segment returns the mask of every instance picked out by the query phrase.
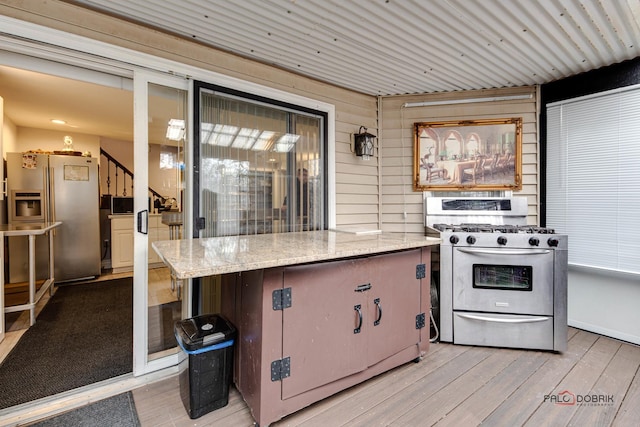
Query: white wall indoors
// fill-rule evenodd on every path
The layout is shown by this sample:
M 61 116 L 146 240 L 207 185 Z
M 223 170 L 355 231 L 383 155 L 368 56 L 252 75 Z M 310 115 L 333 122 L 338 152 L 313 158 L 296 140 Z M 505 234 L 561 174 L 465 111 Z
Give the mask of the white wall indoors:
M 149 144 L 149 187 L 159 193 L 166 198 L 175 198 L 178 202 L 180 199 L 180 184 L 182 180 L 179 169 L 175 168 L 164 168 L 160 166 L 160 158 L 162 153 L 170 153 L 179 162 L 179 151 L 177 147 L 160 144 Z M 133 163 L 133 143 L 130 141 L 125 141 L 108 138 L 101 138 L 101 148 L 124 166 L 135 174 Z M 119 180 L 117 190 L 115 187 L 115 174 L 114 165 L 109 165 L 111 182 L 109 192 L 107 192 L 107 175 L 104 171 L 107 166 L 104 156 L 101 160 L 101 186 L 104 194 L 109 194 L 121 196 L 123 191 L 122 180 L 122 171 L 118 172 Z M 129 197 L 132 193 L 131 181 L 127 178 L 127 185 L 126 192 Z
M 131 197 L 133 193 L 132 184 L 128 179 L 125 185 L 123 178 L 123 172 L 119 170 L 116 186 L 115 165 L 108 163 L 105 158 L 101 158 L 101 188 L 103 194 L 109 194 L 117 196 L 123 196 L 123 188 L 126 184 L 126 195 Z M 107 153 L 114 158 L 123 166 L 135 174 L 133 163 L 133 142 L 102 137 L 101 140 L 101 148 Z M 107 165 L 109 169 L 108 174 L 106 171 Z M 110 182 L 108 186 L 107 182 L 108 178 Z
M 4 153 L 8 152 L 12 152 L 16 150 L 18 128 L 8 116 L 3 115 L 2 138 L 2 153 L 4 158 Z
M 30 150 L 50 152 L 62 150 L 65 136 L 72 136 L 74 151 L 89 152 L 91 156 L 98 159 L 101 170 L 101 181 L 100 186 L 101 194 L 108 194 L 107 187 L 106 158 L 100 158 L 100 147 L 104 148 L 107 152 L 131 171 L 133 171 L 133 146 L 131 141 L 120 141 L 87 134 L 21 127 L 16 127 L 8 117 L 4 115 L 3 138 L 3 158 L 9 152 L 25 152 Z M 158 166 L 160 162 L 160 153 L 168 151 L 177 154 L 177 148 L 154 144 L 150 145 L 149 163 L 150 162 L 149 186 L 164 196 L 179 199 L 180 195 L 176 173 L 176 169 L 162 169 Z M 122 195 L 122 189 L 123 171 L 118 171 L 119 183 L 117 195 Z M 115 195 L 115 178 L 113 168 L 111 174 L 111 194 Z M 127 195 L 132 196 L 131 182 L 127 177 Z
M 74 151 L 85 152 L 90 152 L 92 157 L 98 157 L 100 150 L 100 139 L 98 136 L 62 131 L 56 131 L 41 129 L 18 127 L 17 134 L 16 144 L 14 148 L 15 152 L 23 152 L 31 150 L 54 151 L 61 151 L 64 147 L 64 140 L 65 136 L 70 136 L 73 140 L 73 147 Z M 11 152 L 7 150 L 4 152 Z

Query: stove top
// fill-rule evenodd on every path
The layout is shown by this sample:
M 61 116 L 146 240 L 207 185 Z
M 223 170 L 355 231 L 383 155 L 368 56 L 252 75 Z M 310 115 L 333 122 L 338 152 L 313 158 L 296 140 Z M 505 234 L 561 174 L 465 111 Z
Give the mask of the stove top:
M 458 232 L 481 233 L 510 233 L 533 234 L 555 234 L 555 230 L 551 228 L 542 227 L 531 225 L 520 225 L 498 224 L 500 225 L 488 224 L 464 223 L 462 224 L 433 224 L 433 228 L 441 232 Z

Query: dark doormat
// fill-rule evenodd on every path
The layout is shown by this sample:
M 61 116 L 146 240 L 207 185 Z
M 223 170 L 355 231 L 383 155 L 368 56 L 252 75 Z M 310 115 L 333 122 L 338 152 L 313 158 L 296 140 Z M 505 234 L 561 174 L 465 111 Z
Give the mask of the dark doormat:
M 95 427 L 138 427 L 141 425 L 138 418 L 133 397 L 131 392 L 127 392 L 79 408 L 74 410 L 42 421 L 31 425 L 31 427 L 68 427 L 72 426 Z
M 0 365 L 0 409 L 9 407 L 60 393 L 132 372 L 132 343 L 133 339 L 132 310 L 132 278 L 123 278 L 109 281 L 61 286 L 39 314 L 34 325 L 25 332 L 14 348 Z
M 158 352 L 172 348 L 177 346 L 177 342 L 174 334 L 174 322 L 181 320 L 181 301 L 175 301 L 155 306 L 148 307 L 148 340 L 149 344 L 148 349 L 149 354 Z

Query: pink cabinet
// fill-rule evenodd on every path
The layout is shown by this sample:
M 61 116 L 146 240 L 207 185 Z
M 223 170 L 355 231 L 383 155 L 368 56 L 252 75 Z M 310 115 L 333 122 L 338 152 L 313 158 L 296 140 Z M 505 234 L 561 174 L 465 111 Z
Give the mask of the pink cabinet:
M 286 399 L 366 369 L 368 365 L 365 349 L 368 342 L 368 327 L 370 314 L 367 305 L 366 292 L 356 292 L 355 288 L 367 283 L 370 260 L 365 258 L 289 267 L 284 269 L 284 287 L 292 289 L 292 303 L 290 307 L 283 310 L 283 357 L 290 357 L 291 375 L 282 381 L 282 398 Z M 354 333 L 360 322 L 360 316 L 364 320 L 359 333 Z M 301 301 L 309 301 L 302 305 Z
M 426 247 L 363 257 L 284 267 L 277 267 L 227 276 L 224 283 L 225 313 L 239 329 L 239 338 L 236 348 L 235 382 L 258 423 L 264 426 L 310 404 L 380 373 L 424 355 L 429 344 L 430 274 L 430 248 Z
M 367 326 L 369 330 L 367 350 L 369 367 L 391 356 L 400 350 L 413 346 L 422 341 L 422 333 L 426 331 L 425 341 L 428 343 L 429 325 L 422 323 L 429 314 L 430 302 L 429 292 L 430 286 L 429 275 L 422 279 L 416 278 L 421 275 L 420 269 L 424 262 L 421 249 L 411 251 L 399 252 L 374 256 L 369 259 L 373 266 L 371 279 L 372 287 L 367 293 L 369 305 L 369 322 Z M 426 290 L 427 305 L 423 305 L 422 295 L 424 285 Z M 380 317 L 379 323 L 374 324 L 375 317 Z

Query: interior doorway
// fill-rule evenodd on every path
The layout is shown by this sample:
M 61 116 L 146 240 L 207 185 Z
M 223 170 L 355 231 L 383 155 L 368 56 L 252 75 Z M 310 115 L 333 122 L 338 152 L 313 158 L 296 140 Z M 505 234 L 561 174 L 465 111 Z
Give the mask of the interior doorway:
M 111 262 L 114 247 L 112 221 L 114 217 L 111 204 L 104 202 L 104 196 L 114 192 L 116 179 L 126 182 L 125 175 L 121 170 L 116 178 L 114 170 L 110 170 L 100 152 L 106 151 L 129 171 L 134 172 L 133 148 L 133 83 L 130 77 L 116 76 L 53 63 L 49 69 L 45 60 L 29 67 L 30 61 L 25 60 L 25 68 L 0 62 L 0 95 L 4 100 L 2 149 L 3 155 L 8 152 L 44 151 L 61 151 L 66 136 L 72 136 L 75 151 L 100 159 L 101 167 L 100 191 L 95 198 L 95 203 L 101 203 L 100 225 L 101 233 L 95 244 L 100 246 L 102 254 L 102 272 L 100 276 L 84 283 L 101 283 L 112 279 L 133 278 L 133 258 L 128 266 L 121 267 L 115 274 Z M 148 299 L 151 306 L 167 303 L 169 299 L 179 300 L 177 295 L 165 292 L 170 288 L 170 275 L 161 262 L 156 262 L 149 265 Z M 24 320 L 27 311 L 6 316 L 6 337 L 0 344 L 0 372 L 2 363 L 15 347 L 29 328 L 29 322 Z M 7 300 L 7 304 L 24 297 L 25 291 L 19 284 L 7 287 L 12 294 Z M 160 157 L 165 140 L 164 133 L 156 145 L 149 145 Z M 166 177 L 158 177 L 164 183 L 158 186 L 161 195 L 165 186 L 174 188 L 179 184 L 166 181 Z M 38 315 L 49 298 L 45 293 L 37 310 Z M 90 358 L 78 357 L 77 364 L 90 363 Z M 125 239 L 119 241 L 120 249 L 127 247 Z M 83 283 L 73 282 L 64 285 L 70 288 Z M 6 212 L 7 206 L 2 199 L 0 210 Z M 62 124 L 53 124 L 52 119 L 65 120 Z M 154 337 L 156 346 L 164 337 Z M 26 379 L 20 387 L 28 387 L 30 382 Z M 38 354 L 39 348 L 34 348 L 34 353 Z M 131 221 L 131 235 L 134 229 Z

